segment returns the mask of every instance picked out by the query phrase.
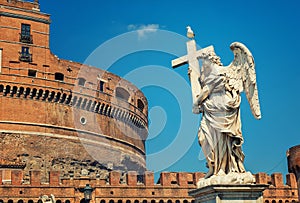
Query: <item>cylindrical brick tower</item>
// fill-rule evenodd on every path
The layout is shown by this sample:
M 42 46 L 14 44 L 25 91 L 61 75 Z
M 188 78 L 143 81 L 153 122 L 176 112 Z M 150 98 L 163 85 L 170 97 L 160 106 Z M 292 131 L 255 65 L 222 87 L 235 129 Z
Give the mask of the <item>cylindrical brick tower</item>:
M 38 3 L 16 0 L 0 0 L 0 98 L 0 158 L 25 164 L 25 176 L 31 170 L 41 170 L 46 178 L 49 170 L 60 170 L 63 177 L 77 177 L 83 174 L 98 177 L 103 175 L 107 170 L 136 171 L 142 172 L 146 169 L 145 158 L 145 142 L 148 132 L 148 122 L 147 117 L 148 106 L 146 98 L 141 91 L 129 82 L 113 74 L 100 69 L 61 59 L 51 53 L 49 46 L 49 35 L 50 15 L 40 12 Z
M 298 146 L 291 147 L 287 152 L 288 170 L 290 173 L 294 173 L 296 177 L 298 185 L 299 203 L 300 201 L 300 145 L 296 145 Z

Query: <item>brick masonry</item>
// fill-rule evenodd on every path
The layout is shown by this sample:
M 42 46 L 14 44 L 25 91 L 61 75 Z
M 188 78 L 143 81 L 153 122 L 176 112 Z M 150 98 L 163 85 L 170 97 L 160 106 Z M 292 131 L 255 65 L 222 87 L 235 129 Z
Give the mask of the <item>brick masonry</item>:
M 0 47 L 2 54 L 0 80 L 0 109 L 1 155 L 8 161 L 14 161 L 26 163 L 24 176 L 29 177 L 29 171 L 39 169 L 44 172 L 41 176 L 43 180 L 47 181 L 47 171 L 52 170 L 62 170 L 61 177 L 78 177 L 83 168 L 87 168 L 91 177 L 105 176 L 107 170 L 111 169 L 124 171 L 135 170 L 140 173 L 145 170 L 145 142 L 148 132 L 147 100 L 141 91 L 129 82 L 113 74 L 94 67 L 90 67 L 79 63 L 63 60 L 52 54 L 49 48 L 49 28 L 50 20 L 49 15 L 39 12 L 39 5 L 34 2 L 0 0 L 1 25 L 0 40 Z M 30 33 L 22 34 L 22 26 L 30 26 Z
M 113 74 L 94 67 L 90 67 L 82 64 L 61 59 L 51 53 L 49 46 L 50 28 L 50 15 L 39 12 L 38 1 L 30 2 L 15 0 L 0 0 L 0 16 L 1 20 L 0 45 L 0 158 L 0 203 L 34 203 L 39 202 L 41 196 L 54 194 L 58 203 L 72 203 L 83 202 L 82 189 L 89 183 L 93 189 L 91 203 L 194 203 L 193 199 L 188 196 L 188 191 L 196 188 L 196 183 L 199 178 L 204 177 L 204 173 L 172 172 L 162 172 L 159 181 L 155 184 L 153 172 L 146 171 L 145 162 L 145 142 L 148 132 L 148 106 L 146 98 L 141 91 L 129 82 Z M 289 169 L 291 173 L 286 175 L 286 184 L 284 184 L 282 174 L 276 173 L 270 176 L 264 173 L 255 174 L 257 183 L 270 184 L 269 188 L 263 194 L 265 203 L 282 202 L 296 202 L 298 198 L 299 168 L 299 147 L 289 149 L 288 155 Z M 22 36 L 21 25 L 30 25 L 30 33 Z

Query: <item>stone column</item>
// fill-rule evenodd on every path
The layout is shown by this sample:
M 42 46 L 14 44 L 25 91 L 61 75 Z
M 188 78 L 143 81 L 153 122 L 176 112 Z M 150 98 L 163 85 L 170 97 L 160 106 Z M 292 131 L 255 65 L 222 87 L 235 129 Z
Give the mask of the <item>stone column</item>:
M 268 186 L 269 185 L 262 184 L 258 184 L 236 185 L 238 184 L 232 185 L 223 185 L 219 184 L 221 185 L 212 185 L 201 188 L 196 189 L 189 192 L 189 195 L 195 198 L 195 202 L 198 203 L 263 203 L 263 192 Z

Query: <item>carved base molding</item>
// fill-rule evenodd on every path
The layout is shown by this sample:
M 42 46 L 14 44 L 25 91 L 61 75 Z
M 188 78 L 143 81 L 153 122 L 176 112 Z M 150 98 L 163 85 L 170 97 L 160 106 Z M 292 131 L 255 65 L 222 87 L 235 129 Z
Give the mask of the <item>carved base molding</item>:
M 256 184 L 238 185 L 230 184 L 232 185 L 226 184 L 222 185 L 215 185 L 209 186 L 189 191 L 189 195 L 195 198 L 195 203 L 251 203 L 263 203 L 263 192 L 268 186 L 269 185 Z

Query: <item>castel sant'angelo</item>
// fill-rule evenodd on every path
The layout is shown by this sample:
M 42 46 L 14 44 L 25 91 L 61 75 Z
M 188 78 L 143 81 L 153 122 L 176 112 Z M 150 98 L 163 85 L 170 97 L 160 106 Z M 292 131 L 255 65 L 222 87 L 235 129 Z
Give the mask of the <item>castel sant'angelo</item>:
M 194 202 L 192 197 L 188 196 L 188 190 L 196 188 L 196 181 L 205 174 L 202 173 L 176 172 L 162 172 L 157 183 L 154 182 L 154 174 L 146 169 L 145 141 L 148 134 L 148 107 L 147 100 L 141 91 L 132 84 L 116 75 L 97 68 L 61 59 L 54 55 L 49 48 L 50 28 L 50 15 L 41 12 L 38 1 L 31 2 L 18 0 L 0 0 L 0 132 L 0 203 L 33 203 L 42 202 L 42 196 L 53 194 L 57 203 L 70 203 L 85 202 L 84 189 L 92 188 L 90 203 L 188 203 Z M 264 203 L 299 202 L 298 191 L 300 180 L 300 146 L 296 146 L 289 149 L 287 153 L 289 174 L 286 175 L 286 183 L 283 182 L 283 175 L 279 173 L 268 175 L 264 173 L 255 174 L 256 183 L 269 184 L 269 188 L 264 191 Z

